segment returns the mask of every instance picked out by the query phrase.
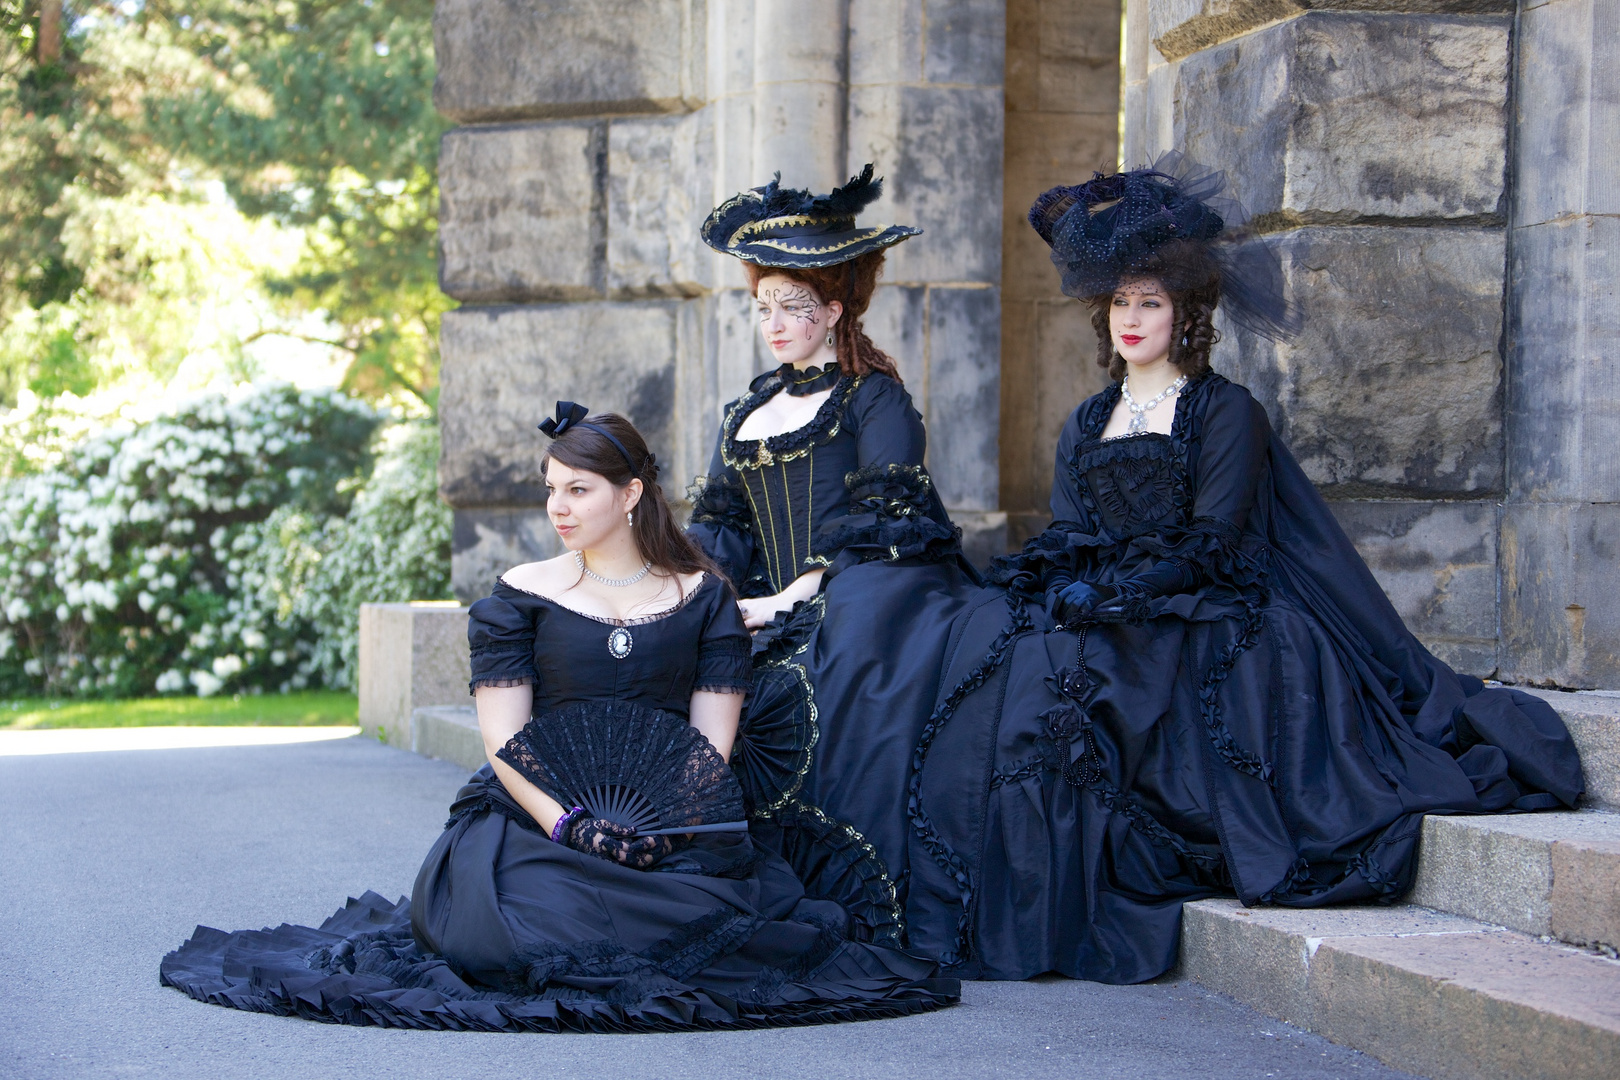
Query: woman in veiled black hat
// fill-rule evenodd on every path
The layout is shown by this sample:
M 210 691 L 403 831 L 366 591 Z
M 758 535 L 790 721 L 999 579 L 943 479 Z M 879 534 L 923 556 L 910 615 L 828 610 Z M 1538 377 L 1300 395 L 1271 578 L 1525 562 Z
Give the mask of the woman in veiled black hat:
M 1217 305 L 1240 330 L 1285 338 L 1298 320 L 1283 301 L 1280 262 L 1262 240 L 1233 238 L 1240 211 L 1218 198 L 1223 178 L 1170 156 L 1155 165 L 1045 192 L 1029 213 L 1062 275 L 1064 292 L 1090 306 L 1109 387 L 1080 404 L 1064 426 L 1057 449 L 1050 527 L 989 571 L 997 585 L 965 620 L 915 782 L 911 942 L 975 977 L 1024 978 L 1048 971 L 1112 983 L 1150 980 L 1174 964 L 1182 903 L 1215 895 L 1286 906 L 1397 900 L 1411 885 L 1422 815 L 1572 807 L 1584 788 L 1579 758 L 1558 716 L 1539 698 L 1456 674 L 1413 638 L 1250 392 L 1210 370 Z M 952 904 L 917 906 L 923 893 Z
M 449 821 L 421 867 L 410 901 L 391 903 L 369 892 L 320 926 L 226 933 L 204 927 L 162 962 L 162 981 L 211 1004 L 350 1024 L 465 1030 L 613 1032 L 748 1028 L 891 1017 L 942 1007 L 957 999 L 957 983 L 933 978 L 932 962 L 851 937 L 848 914 L 835 903 L 811 898 L 786 864 L 750 839 L 741 790 L 727 763 L 750 674 L 749 639 L 730 586 L 675 522 L 659 486 L 657 462 L 630 421 L 562 401 L 541 429 L 554 438 L 542 460 L 549 516 L 567 551 L 557 558 L 513 567 L 470 610 L 471 682 L 488 761 L 456 795 Z
M 813 894 L 835 898 L 851 910 L 864 936 L 895 945 L 903 940 L 908 834 L 905 778 L 930 709 L 952 622 L 978 584 L 975 572 L 961 557 L 959 538 L 925 467 L 924 427 L 891 359 L 873 344 L 861 326 L 888 248 L 920 232 L 911 226 L 858 227 L 855 216 L 882 191 L 870 165 L 846 185 L 824 196 L 771 184 L 739 194 L 715 209 L 701 229 L 707 244 L 742 261 L 753 291 L 760 335 L 778 364 L 726 407 L 709 473 L 694 485 L 691 534 L 733 578 L 754 640 L 754 677 L 736 762 L 756 822 L 754 835 L 786 855 Z

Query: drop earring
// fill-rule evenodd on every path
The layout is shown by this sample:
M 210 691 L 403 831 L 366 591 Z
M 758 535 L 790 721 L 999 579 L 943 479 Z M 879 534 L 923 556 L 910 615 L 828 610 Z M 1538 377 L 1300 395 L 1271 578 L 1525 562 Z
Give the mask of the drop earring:
M 634 524 L 633 512 L 627 511 L 627 525 L 632 528 Z
M 825 340 L 826 345 L 829 347 L 835 347 L 835 341 L 833 333 L 829 330 Z

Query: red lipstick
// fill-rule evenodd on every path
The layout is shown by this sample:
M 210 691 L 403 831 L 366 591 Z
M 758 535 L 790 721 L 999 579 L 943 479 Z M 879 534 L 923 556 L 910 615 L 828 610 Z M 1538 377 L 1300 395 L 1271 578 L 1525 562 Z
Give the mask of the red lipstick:
M 1144 338 L 1143 336 L 1135 335 L 1121 334 L 1120 337 L 1121 342 L 1127 345 L 1134 345 L 1140 343 Z

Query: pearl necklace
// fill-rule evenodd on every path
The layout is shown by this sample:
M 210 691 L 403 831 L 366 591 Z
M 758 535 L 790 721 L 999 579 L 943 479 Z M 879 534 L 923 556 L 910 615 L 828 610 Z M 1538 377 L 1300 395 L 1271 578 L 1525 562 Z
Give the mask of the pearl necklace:
M 1153 410 L 1167 399 L 1179 393 L 1188 381 L 1186 375 L 1182 375 L 1153 398 L 1144 404 L 1139 404 L 1130 393 L 1128 376 L 1123 380 L 1121 386 L 1123 399 L 1132 415 L 1127 432 L 1138 432 L 1146 430 L 1147 419 L 1146 414 Z
M 576 564 L 583 574 L 593 580 L 606 586 L 620 588 L 632 585 L 640 581 L 649 573 L 651 566 L 650 560 L 639 571 L 625 578 L 613 579 L 600 575 L 586 566 L 582 552 L 574 551 Z

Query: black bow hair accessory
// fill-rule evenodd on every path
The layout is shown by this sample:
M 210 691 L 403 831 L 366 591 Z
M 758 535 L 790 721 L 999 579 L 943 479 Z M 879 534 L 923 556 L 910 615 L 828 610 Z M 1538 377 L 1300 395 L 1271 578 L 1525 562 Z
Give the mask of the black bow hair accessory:
M 1153 276 L 1171 291 L 1190 290 L 1216 278 L 1222 291 L 1220 308 L 1239 327 L 1279 342 L 1295 335 L 1300 325 L 1299 311 L 1286 301 L 1280 256 L 1271 245 L 1242 231 L 1249 218 L 1239 202 L 1225 195 L 1227 175 L 1196 164 L 1178 152 L 1168 152 L 1147 167 L 1105 175 L 1099 171 L 1086 183 L 1049 189 L 1036 199 L 1027 219 L 1051 249 L 1051 258 L 1062 276 L 1062 292 L 1080 300 L 1112 293 L 1124 279 Z
M 855 218 L 860 211 L 880 197 L 883 182 L 869 162 L 862 172 L 828 194 L 816 195 L 807 190 L 782 188 L 779 171 L 767 185 L 739 193 L 713 210 L 700 229 L 701 238 L 714 250 L 763 266 L 790 268 L 816 268 L 843 264 L 869 252 L 884 249 L 921 233 L 921 229 L 909 226 L 856 228 Z
M 542 421 L 538 426 L 539 430 L 554 440 L 577 428 L 593 431 L 610 441 L 622 455 L 634 476 L 639 476 L 651 469 L 650 478 L 656 480 L 657 470 L 655 455 L 649 453 L 641 467 L 637 467 L 630 453 L 620 440 L 602 426 L 586 422 L 590 411 L 584 406 L 575 402 L 558 400 L 555 407 L 555 416 Z

